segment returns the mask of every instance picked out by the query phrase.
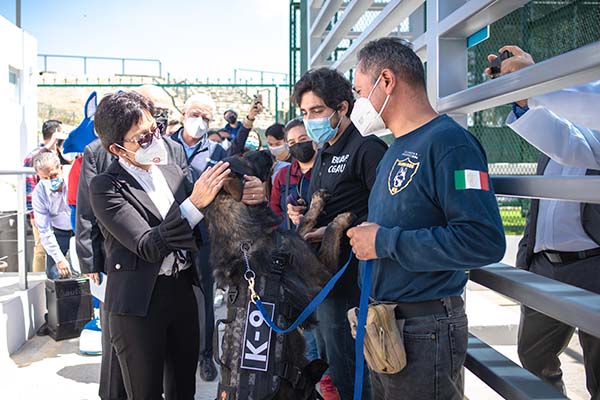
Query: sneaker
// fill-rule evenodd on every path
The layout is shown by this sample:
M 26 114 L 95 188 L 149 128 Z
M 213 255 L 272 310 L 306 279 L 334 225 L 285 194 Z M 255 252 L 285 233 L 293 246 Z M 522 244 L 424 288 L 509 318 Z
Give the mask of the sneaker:
M 213 361 L 211 357 L 205 357 L 201 358 L 199 362 L 200 376 L 202 380 L 207 382 L 214 381 L 217 376 L 217 370 Z
M 340 397 L 336 387 L 333 383 L 329 374 L 325 374 L 319 383 L 321 394 L 324 400 L 340 400 Z

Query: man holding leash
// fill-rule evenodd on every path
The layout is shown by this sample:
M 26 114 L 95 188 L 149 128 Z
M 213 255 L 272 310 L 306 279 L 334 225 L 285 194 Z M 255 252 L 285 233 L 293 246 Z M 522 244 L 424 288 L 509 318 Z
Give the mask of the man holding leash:
M 351 118 L 362 135 L 387 127 L 396 138 L 379 164 L 369 199 L 368 221 L 347 231 L 355 256 L 361 260 L 373 260 L 372 288 L 369 295 L 374 301 L 394 304 L 391 325 L 397 326 L 406 354 L 406 364 L 402 370 L 393 374 L 377 372 L 370 364 L 374 399 L 463 399 L 462 374 L 467 346 L 467 319 L 461 295 L 467 280 L 466 270 L 499 261 L 505 253 L 505 239 L 496 201 L 487 173 L 487 161 L 483 148 L 471 134 L 446 115 L 438 115 L 428 102 L 422 62 L 409 46 L 398 38 L 383 38 L 369 43 L 359 52 L 355 78 L 355 89 L 360 97 L 356 102 Z

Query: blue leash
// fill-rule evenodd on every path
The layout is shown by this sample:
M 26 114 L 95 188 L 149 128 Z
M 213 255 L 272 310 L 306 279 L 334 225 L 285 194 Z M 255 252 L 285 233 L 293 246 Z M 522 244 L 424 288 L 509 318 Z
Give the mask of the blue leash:
M 264 319 L 271 328 L 271 329 L 280 334 L 288 333 L 294 330 L 308 318 L 324 300 L 344 273 L 349 265 L 353 255 L 351 252 L 349 258 L 346 263 L 330 280 L 306 307 L 298 317 L 288 328 L 284 329 L 279 328 L 271 319 L 265 309 L 260 299 L 256 299 L 255 303 L 262 315 Z
M 372 266 L 372 260 L 367 260 L 364 267 L 363 274 L 359 306 L 358 321 L 357 320 L 355 347 L 355 375 L 354 396 L 354 400 L 361 400 L 362 396 L 364 369 L 364 339 L 368 308 L 369 297 L 371 284 Z
M 354 400 L 361 400 L 362 396 L 364 369 L 364 338 L 371 282 L 372 268 L 372 260 L 368 260 L 365 264 L 362 281 L 355 345 L 355 371 Z M 307 306 L 293 323 L 288 328 L 284 329 L 279 328 L 271 319 L 259 298 L 255 300 L 256 306 L 271 329 L 280 334 L 288 333 L 294 330 L 308 318 L 325 299 L 340 278 L 345 272 L 352 259 L 353 253 L 351 252 L 348 260 L 344 266 L 337 272 Z

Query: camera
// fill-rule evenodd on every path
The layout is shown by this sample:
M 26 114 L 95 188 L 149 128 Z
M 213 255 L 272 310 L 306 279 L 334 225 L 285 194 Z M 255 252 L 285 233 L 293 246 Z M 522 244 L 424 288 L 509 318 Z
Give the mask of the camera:
M 501 62 L 513 56 L 512 55 L 509 51 L 505 51 L 498 55 L 498 57 L 490 62 L 490 66 L 491 78 L 494 79 L 500 76 L 501 70 Z

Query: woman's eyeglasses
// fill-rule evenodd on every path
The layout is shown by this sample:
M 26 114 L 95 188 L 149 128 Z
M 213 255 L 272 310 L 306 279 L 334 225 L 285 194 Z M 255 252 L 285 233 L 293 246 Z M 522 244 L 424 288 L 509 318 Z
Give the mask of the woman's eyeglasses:
M 141 148 L 145 149 L 151 145 L 154 138 L 161 138 L 161 132 L 160 127 L 156 126 L 156 127 L 142 134 L 136 139 L 123 140 L 124 142 L 137 143 Z

